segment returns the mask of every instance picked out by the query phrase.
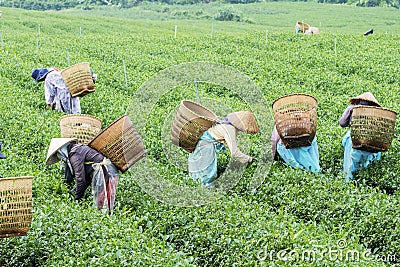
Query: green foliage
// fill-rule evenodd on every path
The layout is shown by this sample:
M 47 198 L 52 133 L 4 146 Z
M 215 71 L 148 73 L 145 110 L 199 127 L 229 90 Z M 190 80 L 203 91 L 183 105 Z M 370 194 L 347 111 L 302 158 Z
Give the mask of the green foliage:
M 222 9 L 224 10 L 219 10 L 217 14 L 216 14 L 214 18 L 215 20 L 224 21 L 240 21 L 240 16 L 236 14 L 235 15 L 233 11 L 226 9 Z
M 347 184 L 341 174 L 343 151 L 341 139 L 345 132 L 336 122 L 348 104 L 348 98 L 371 90 L 382 105 L 399 112 L 398 45 L 399 35 L 390 23 L 398 18 L 398 11 L 386 13 L 387 9 L 376 9 L 377 15 L 386 14 L 387 25 L 366 10 L 340 6 L 334 11 L 325 4 L 314 21 L 326 23 L 328 29 L 320 35 L 294 35 L 291 22 L 284 26 L 269 24 L 268 41 L 265 36 L 265 24 L 215 21 L 213 35 L 210 39 L 210 21 L 170 20 L 134 20 L 96 16 L 101 9 L 76 14 L 46 13 L 5 8 L 0 23 L 3 45 L 0 51 L 0 139 L 7 159 L 0 161 L 0 175 L 4 177 L 33 175 L 33 221 L 27 236 L 0 240 L 0 266 L 386 266 L 385 262 L 373 261 L 378 256 L 397 255 L 389 263 L 399 263 L 399 231 L 400 227 L 399 200 L 399 125 L 395 129 L 395 138 L 389 151 L 382 154 L 382 160 L 357 173 L 354 180 Z M 82 201 L 76 203 L 64 182 L 58 165 L 46 166 L 44 162 L 51 138 L 60 136 L 59 119 L 63 114 L 44 109 L 43 85 L 35 83 L 30 76 L 32 68 L 52 66 L 65 68 L 70 64 L 87 61 L 99 76 L 95 92 L 81 98 L 82 112 L 102 118 L 103 128 L 126 112 L 141 85 L 161 70 L 181 63 L 197 61 L 220 63 L 235 68 L 256 83 L 269 104 L 282 95 L 293 93 L 308 93 L 318 98 L 318 128 L 317 133 L 322 173 L 317 175 L 289 168 L 281 161 L 274 163 L 256 193 L 247 190 L 255 172 L 256 164 L 248 167 L 238 185 L 221 198 L 208 205 L 192 208 L 176 207 L 162 203 L 145 193 L 140 183 L 149 171 L 140 164 L 135 164 L 135 170 L 120 175 L 115 213 L 111 216 L 95 211 L 89 190 Z M 149 159 L 156 161 L 164 179 L 176 185 L 197 186 L 187 178 L 187 171 L 172 165 L 162 147 L 163 128 L 169 115 L 183 98 L 197 99 L 193 85 L 183 85 L 160 97 L 148 116 L 144 138 Z M 277 251 L 320 251 L 326 249 L 337 250 L 339 240 L 346 242 L 344 250 L 371 251 L 371 258 L 352 261 L 328 259 L 284 260 L 277 257 Z M 246 108 L 246 103 L 228 88 L 200 82 L 198 88 L 201 99 L 215 99 L 234 110 Z M 344 25 L 345 33 L 337 33 L 332 17 L 339 18 L 338 11 L 353 15 L 349 17 L 379 25 L 381 31 L 367 38 Z M 244 6 L 240 11 L 244 15 L 268 6 L 268 16 L 286 19 L 302 8 L 293 2 L 295 12 L 287 6 L 263 5 Z M 185 10 L 192 15 L 200 10 L 148 4 L 141 7 L 142 14 L 166 14 Z M 269 147 L 269 143 L 259 143 L 259 137 L 254 136 L 249 151 L 256 157 Z M 228 166 L 229 154 L 220 154 L 219 172 Z M 204 9 L 199 16 L 216 13 Z M 175 24 L 179 30 L 176 39 L 173 31 Z M 124 10 L 113 15 L 127 15 Z M 253 13 L 260 18 L 266 13 Z M 226 114 L 218 110 L 218 115 L 222 117 Z M 259 125 L 264 131 L 269 125 Z M 187 156 L 186 152 L 179 150 L 180 155 Z M 127 76 L 125 81 L 124 62 Z

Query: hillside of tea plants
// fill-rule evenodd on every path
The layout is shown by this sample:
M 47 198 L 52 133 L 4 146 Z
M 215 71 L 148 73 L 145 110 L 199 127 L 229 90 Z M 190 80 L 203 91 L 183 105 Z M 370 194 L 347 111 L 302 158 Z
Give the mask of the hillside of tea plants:
M 384 107 L 400 113 L 399 94 L 400 35 L 389 22 L 398 20 L 400 12 L 385 13 L 385 19 L 350 7 L 337 6 L 331 10 L 330 19 L 339 17 L 343 31 L 333 27 L 326 29 L 319 35 L 294 35 L 292 22 L 268 31 L 263 23 L 224 22 L 211 20 L 126 18 L 122 10 L 119 18 L 92 13 L 68 12 L 40 12 L 3 8 L 0 20 L 0 140 L 6 159 L 0 161 L 0 177 L 33 176 L 33 219 L 27 236 L 0 239 L 0 266 L 285 266 L 394 266 L 400 264 L 400 155 L 399 122 L 395 128 L 395 135 L 389 151 L 382 154 L 382 159 L 356 174 L 355 179 L 347 183 L 342 175 L 343 151 L 341 140 L 347 129 L 339 128 L 338 121 L 351 97 L 370 90 Z M 95 210 L 89 189 L 83 201 L 75 202 L 58 164 L 48 166 L 44 163 L 50 141 L 53 137 L 60 137 L 60 119 L 63 114 L 45 109 L 43 84 L 34 82 L 30 75 L 33 68 L 54 66 L 63 69 L 80 62 L 89 62 L 93 71 L 98 74 L 95 92 L 81 98 L 82 113 L 94 115 L 102 120 L 104 128 L 127 112 L 138 129 L 145 144 L 147 156 L 120 176 L 114 213 L 110 216 Z M 255 111 L 261 132 L 251 137 L 239 136 L 239 148 L 259 159 L 244 170 L 239 181 L 221 195 L 206 195 L 188 177 L 185 163 L 188 153 L 167 143 L 171 116 L 183 99 L 199 100 L 223 118 L 228 112 L 247 108 Z M 269 139 L 273 123 L 271 104 L 280 96 L 296 93 L 312 94 L 318 101 L 318 117 L 317 136 L 322 172 L 315 174 L 290 168 L 281 161 L 271 162 Z M 355 30 L 350 25 L 355 20 L 381 26 L 381 30 L 367 37 L 361 34 L 370 27 Z M 237 169 L 230 167 L 229 152 L 218 155 L 220 174 L 229 169 L 234 177 Z M 171 78 L 179 75 L 197 79 L 197 83 L 172 83 Z M 286 5 L 284 14 L 294 14 L 296 6 Z M 323 13 L 315 13 L 314 21 L 324 23 Z M 202 193 L 202 202 L 189 202 L 198 197 L 194 191 Z M 202 81 L 206 71 L 214 79 Z M 250 81 L 252 90 L 240 91 Z M 193 66 L 210 66 L 207 70 L 190 68 Z M 179 159 L 180 165 L 175 163 L 171 154 Z M 293 15 L 292 21 L 303 19 Z M 341 15 L 345 7 L 347 16 Z

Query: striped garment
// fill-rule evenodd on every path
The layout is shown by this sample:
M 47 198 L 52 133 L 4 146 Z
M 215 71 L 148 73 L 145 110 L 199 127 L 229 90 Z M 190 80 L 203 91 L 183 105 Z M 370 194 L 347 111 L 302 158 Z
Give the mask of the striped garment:
M 46 103 L 50 105 L 55 102 L 57 111 L 66 113 L 67 114 L 72 114 L 81 113 L 80 101 L 78 97 L 72 97 L 59 71 L 53 70 L 46 76 L 45 82 L 44 87 L 45 85 L 45 93 Z

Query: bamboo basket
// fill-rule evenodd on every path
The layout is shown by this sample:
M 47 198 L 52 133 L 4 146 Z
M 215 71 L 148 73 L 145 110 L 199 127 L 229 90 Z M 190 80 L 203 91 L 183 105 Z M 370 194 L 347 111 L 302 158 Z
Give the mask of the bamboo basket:
M 217 116 L 211 111 L 205 107 L 199 104 L 189 100 L 183 100 L 180 105 L 176 114 L 172 125 L 170 134 L 172 143 L 182 148 L 191 153 L 195 148 L 198 141 L 202 134 L 212 126 L 217 120 Z
M 115 121 L 96 136 L 88 145 L 92 148 L 103 154 L 106 157 L 122 172 L 124 172 L 140 159 L 145 156 L 145 151 L 142 139 L 133 126 L 131 121 L 128 115 L 125 115 Z
M 370 152 L 384 152 L 388 150 L 391 144 L 394 134 L 395 123 L 397 114 L 395 111 L 383 108 L 371 106 L 360 106 L 353 109 L 351 124 L 351 130 L 352 148 Z
M 272 106 L 274 113 L 274 118 L 276 127 L 282 141 L 286 148 L 293 148 L 305 146 L 310 146 L 316 134 L 317 116 L 317 101 L 313 96 L 305 94 L 293 94 L 291 95 L 284 96 L 274 101 Z
M 95 137 L 101 132 L 102 121 L 98 118 L 94 116 L 83 114 L 69 114 L 62 117 L 61 116 L 60 123 L 61 137 L 66 138 L 77 138 L 79 144 L 87 145 Z
M 70 92 L 73 97 L 82 97 L 87 94 L 94 92 L 95 90 L 90 68 L 89 63 L 84 62 L 72 66 L 68 68 L 61 71 L 61 75 L 67 86 Z
M 32 181 L 33 177 L 28 176 L 22 177 L 0 178 L 0 238 L 5 238 L 15 236 L 21 236 L 26 235 L 28 230 L 29 230 L 32 218 Z

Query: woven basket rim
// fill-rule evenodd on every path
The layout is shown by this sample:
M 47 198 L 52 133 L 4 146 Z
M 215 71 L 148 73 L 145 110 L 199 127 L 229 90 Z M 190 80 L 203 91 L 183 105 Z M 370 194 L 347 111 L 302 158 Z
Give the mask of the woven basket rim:
M 5 177 L 0 179 L 0 181 L 12 180 L 21 179 L 32 179 L 35 177 L 33 176 L 21 176 L 19 177 Z
M 101 119 L 95 116 L 88 114 L 82 114 L 78 113 L 80 114 L 69 114 L 63 115 L 60 119 L 61 122 L 64 119 L 71 117 L 86 117 L 94 119 L 100 121 L 98 122 L 102 122 Z
M 273 101 L 272 106 L 273 107 L 276 102 L 284 98 L 286 98 L 296 96 L 305 96 L 313 98 L 316 102 L 318 105 L 318 100 L 313 96 L 308 94 L 302 93 L 297 93 L 295 94 L 290 94 L 282 96 L 277 99 Z
M 182 100 L 181 103 L 188 111 L 200 118 L 202 118 L 208 120 L 212 122 L 217 121 L 217 115 L 212 111 L 206 107 L 198 103 L 191 100 Z M 195 113 L 185 105 L 183 104 L 187 102 L 193 104 L 208 111 L 209 112 L 213 115 L 214 115 L 214 119 L 211 119 L 207 117 L 203 116 L 200 114 Z
M 114 121 L 109 125 L 98 133 L 91 141 L 91 142 L 88 143 L 88 146 L 90 146 L 95 139 L 96 139 L 110 128 L 112 127 L 119 121 L 126 117 L 130 117 L 126 114 L 124 114 L 124 115 L 120 117 Z
M 90 67 L 90 63 L 88 62 L 82 62 L 75 64 L 66 68 L 62 69 L 60 73 L 64 72 L 64 71 L 72 69 L 82 65 L 87 65 L 87 63 Z
M 354 107 L 353 111 L 355 109 L 365 109 L 363 108 L 370 109 L 375 109 L 379 110 L 388 111 L 392 112 L 397 115 L 397 112 L 394 110 L 386 108 L 374 106 L 365 106 L 362 105 Z

